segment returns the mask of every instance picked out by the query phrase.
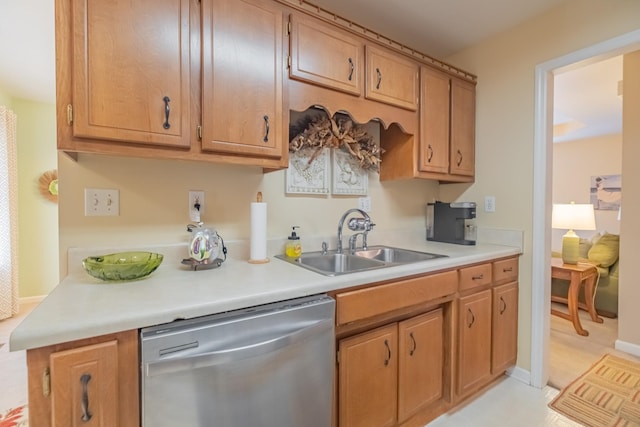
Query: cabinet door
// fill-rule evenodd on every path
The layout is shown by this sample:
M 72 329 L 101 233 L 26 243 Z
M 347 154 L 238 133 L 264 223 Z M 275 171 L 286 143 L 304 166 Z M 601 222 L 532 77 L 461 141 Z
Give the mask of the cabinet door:
M 442 308 L 429 313 L 415 317 L 399 323 L 399 352 L 398 415 L 398 421 L 402 422 L 427 405 L 441 398 L 443 394 L 443 356 L 444 352 L 443 331 L 443 315 Z
M 362 61 L 364 50 L 364 45 L 361 40 L 322 22 L 305 16 L 292 15 L 290 21 L 291 28 L 290 45 L 291 64 L 289 73 L 291 78 L 309 82 L 359 96 L 362 91 Z
M 448 75 L 424 66 L 421 69 L 420 127 L 420 154 L 418 167 L 420 171 L 428 172 L 449 173 L 449 140 L 450 132 L 449 128 L 450 108 L 450 80 Z
M 516 282 L 512 282 L 501 286 L 496 287 L 492 290 L 493 294 L 492 345 L 492 374 L 498 374 L 505 371 L 509 367 L 515 364 L 517 359 L 518 305 L 518 287 Z
M 203 63 L 202 150 L 256 157 L 281 158 L 289 147 L 284 145 L 282 104 L 283 78 L 282 50 L 283 36 L 283 13 L 277 3 L 269 0 L 202 0 L 203 17 L 202 36 Z
M 418 107 L 419 75 L 419 67 L 417 63 L 398 54 L 379 48 L 366 45 L 366 79 L 365 98 L 375 100 L 415 111 Z
M 339 384 L 338 388 L 339 398 L 339 426 L 344 427 L 354 427 L 391 426 L 396 424 L 397 402 L 397 369 L 398 365 L 397 342 L 397 323 L 344 339 L 339 342 Z
M 118 425 L 118 357 L 117 340 L 59 352 L 51 354 L 52 418 L 52 427 L 63 427 L 81 425 L 89 427 L 109 427 Z
M 451 136 L 450 173 L 457 175 L 474 176 L 475 172 L 475 85 L 469 82 L 460 80 L 453 78 L 451 81 Z
M 463 395 L 476 389 L 489 380 L 491 372 L 491 311 L 492 305 L 491 290 L 489 289 L 459 299 L 458 322 L 458 394 Z
M 123 142 L 185 147 L 190 146 L 189 59 L 189 0 L 146 0 L 134 1 L 68 0 L 72 2 L 72 68 L 73 136 Z

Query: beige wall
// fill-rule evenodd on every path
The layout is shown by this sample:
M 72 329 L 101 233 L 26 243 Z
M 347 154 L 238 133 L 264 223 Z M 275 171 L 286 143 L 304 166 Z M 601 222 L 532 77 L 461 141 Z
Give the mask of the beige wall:
M 63 277 L 66 273 L 66 251 L 68 247 L 127 246 L 185 241 L 188 237 L 185 227 L 189 222 L 187 203 L 189 190 L 205 190 L 205 213 L 202 218 L 205 223 L 216 228 L 225 240 L 250 239 L 250 203 L 254 201 L 258 191 L 262 191 L 264 200 L 268 204 L 268 223 L 267 238 L 285 240 L 293 225 L 298 225 L 304 249 L 305 236 L 336 236 L 338 219 L 344 211 L 357 206 L 357 197 L 326 197 L 284 196 L 285 182 L 284 170 L 263 175 L 261 168 L 169 160 L 124 158 L 81 154 L 77 163 L 64 154 L 59 154 L 60 183 L 64 190 L 60 196 L 60 270 Z M 372 217 L 376 225 L 371 238 L 379 231 L 410 228 L 422 233 L 425 229 L 424 206 L 436 197 L 438 184 L 432 181 L 380 182 L 376 173 L 369 175 L 369 192 L 372 202 Z M 86 187 L 120 189 L 120 217 L 84 217 L 84 191 Z
M 567 142 L 553 144 L 553 203 L 568 203 L 572 201 L 579 203 L 590 203 L 590 180 L 592 176 L 621 174 L 622 166 L 622 134 L 614 134 Z M 582 237 L 589 238 L 597 232 L 606 232 L 619 234 L 620 228 L 620 221 L 618 221 L 618 211 L 595 210 L 596 227 L 597 231 L 576 230 L 576 233 Z M 567 231 L 553 229 L 552 234 L 552 250 L 561 252 L 562 242 L 562 235 Z
M 640 299 L 640 291 L 633 267 L 638 260 L 638 239 L 640 235 L 640 224 L 637 220 L 640 216 L 640 191 L 638 191 L 640 180 L 640 169 L 637 164 L 640 157 L 640 123 L 638 119 L 640 112 L 640 78 L 640 50 L 631 54 L 625 55 L 623 69 L 624 91 L 623 98 L 623 158 L 622 162 L 623 172 L 623 198 L 624 210 L 621 223 L 620 260 L 619 321 L 619 340 L 640 346 L 640 336 L 638 306 Z M 629 191 L 632 187 L 635 191 Z
M 533 195 L 533 182 L 535 66 L 639 28 L 640 24 L 640 2 L 633 0 L 573 0 L 554 10 L 449 58 L 448 61 L 479 76 L 477 91 L 476 162 L 476 184 L 467 188 L 459 185 L 441 186 L 442 198 L 455 197 L 480 201 L 487 195 L 496 195 L 496 213 L 488 213 L 478 210 L 478 225 L 525 230 L 524 252 L 520 262 L 519 349 L 518 366 L 529 371 L 531 364 L 532 227 Z
M 12 107 L 18 118 L 17 134 L 18 140 L 18 199 L 19 253 L 19 297 L 39 296 L 48 294 L 59 281 L 58 260 L 58 205 L 44 198 L 38 191 L 38 179 L 43 172 L 57 168 L 55 105 L 14 98 Z

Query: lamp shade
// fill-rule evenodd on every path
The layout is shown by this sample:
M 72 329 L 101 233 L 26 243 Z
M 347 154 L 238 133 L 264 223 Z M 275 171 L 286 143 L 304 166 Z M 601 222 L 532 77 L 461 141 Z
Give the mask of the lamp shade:
M 557 229 L 578 230 L 595 230 L 596 228 L 593 204 L 578 204 L 572 203 L 570 204 L 553 204 L 552 215 L 552 227 Z
M 574 229 L 583 230 L 596 230 L 593 204 L 578 204 L 572 203 L 570 204 L 554 204 L 552 211 L 552 228 L 567 229 L 567 233 L 563 236 L 562 259 L 565 264 L 577 264 L 579 259 L 579 236 L 573 231 Z

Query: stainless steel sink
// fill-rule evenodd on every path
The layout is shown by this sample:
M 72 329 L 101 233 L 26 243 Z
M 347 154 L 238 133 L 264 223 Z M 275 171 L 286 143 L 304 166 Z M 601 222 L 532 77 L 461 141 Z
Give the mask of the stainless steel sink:
M 331 276 L 364 271 L 375 269 L 445 257 L 446 255 L 437 254 L 384 246 L 374 246 L 364 250 L 357 250 L 352 253 L 337 253 L 337 251 L 303 253 L 299 258 L 290 258 L 283 255 L 276 255 L 277 258 L 324 275 Z
M 369 270 L 384 267 L 388 265 L 382 261 L 364 257 L 348 254 L 339 254 L 334 251 L 330 251 L 325 254 L 320 252 L 303 253 L 299 258 L 289 258 L 283 255 L 278 255 L 275 257 L 284 260 L 324 275 L 331 276 Z
M 384 246 L 372 246 L 365 250 L 355 250 L 354 255 L 361 257 L 382 261 L 386 263 L 403 264 L 423 261 L 438 258 L 445 257 L 445 255 L 416 251 L 406 249 Z

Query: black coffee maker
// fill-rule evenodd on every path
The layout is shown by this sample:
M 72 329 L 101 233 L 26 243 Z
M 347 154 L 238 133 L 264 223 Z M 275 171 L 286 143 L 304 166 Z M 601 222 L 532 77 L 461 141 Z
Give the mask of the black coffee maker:
M 434 203 L 428 203 L 426 212 L 427 240 L 465 245 L 476 245 L 476 226 L 475 222 L 476 214 L 476 202 L 467 202 L 445 203 L 437 201 Z

